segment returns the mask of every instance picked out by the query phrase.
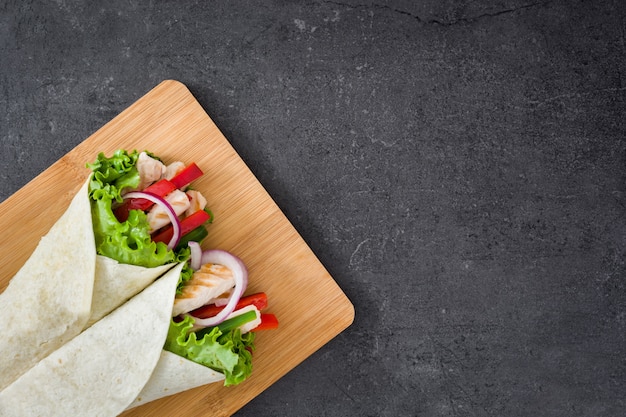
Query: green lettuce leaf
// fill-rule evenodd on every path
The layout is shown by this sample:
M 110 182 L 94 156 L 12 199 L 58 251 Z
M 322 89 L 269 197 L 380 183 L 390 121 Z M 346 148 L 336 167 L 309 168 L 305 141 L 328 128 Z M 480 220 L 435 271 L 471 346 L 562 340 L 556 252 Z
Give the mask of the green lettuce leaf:
M 175 261 L 177 257 L 175 253 L 167 248 L 167 245 L 162 242 L 152 242 L 146 213 L 138 210 L 130 210 L 128 219 L 121 223 L 116 219 L 111 209 L 110 197 L 97 200 L 92 205 L 92 216 L 94 220 L 94 235 L 96 243 L 96 249 L 98 254 L 114 259 L 121 263 L 129 264 L 147 267 L 154 267 Z
M 136 164 L 139 154 L 136 150 L 130 153 L 121 149 L 114 152 L 113 156 L 107 158 L 103 153 L 99 153 L 96 161 L 86 166 L 94 172 L 90 184 L 90 194 L 97 190 L 103 190 L 110 195 L 118 202 L 122 201 L 121 193 L 126 187 L 133 188 L 138 187 L 140 180 L 139 174 L 136 168 Z
M 176 295 L 182 294 L 182 290 L 184 286 L 187 282 L 193 278 L 194 271 L 189 264 L 189 262 L 186 262 L 181 272 L 178 284 L 177 283 L 177 288 Z M 182 261 L 190 259 L 190 248 L 183 248 L 180 252 L 179 258 L 178 262 Z
M 117 150 L 109 159 L 101 152 L 94 164 L 86 164 L 93 172 L 89 188 L 89 195 L 91 199 L 92 215 L 96 250 L 98 254 L 114 259 L 121 263 L 149 267 L 154 267 L 184 259 L 186 254 L 178 255 L 167 248 L 166 244 L 161 242 L 155 243 L 151 239 L 147 217 L 144 212 L 137 210 L 130 210 L 128 219 L 120 224 L 113 213 L 112 206 L 115 202 L 123 202 L 121 194 L 124 189 L 137 187 L 140 180 L 138 172 L 135 166 L 139 155 L 137 151 L 129 153 L 124 150 Z
M 190 331 L 195 320 L 187 315 L 184 320 L 178 323 L 171 321 L 164 349 L 215 370 L 225 375 L 224 386 L 236 385 L 245 380 L 252 373 L 252 350 L 254 350 L 254 333 L 241 334 L 239 328 L 222 334 L 218 326 L 198 341 L 195 333 Z

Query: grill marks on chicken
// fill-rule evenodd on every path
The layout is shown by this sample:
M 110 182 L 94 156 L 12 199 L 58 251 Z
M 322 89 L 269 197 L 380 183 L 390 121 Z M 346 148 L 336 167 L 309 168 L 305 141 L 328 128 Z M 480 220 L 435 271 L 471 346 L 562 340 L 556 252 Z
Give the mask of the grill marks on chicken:
M 177 294 L 174 303 L 172 316 L 176 316 L 193 310 L 207 304 L 216 298 L 229 291 L 236 284 L 231 270 L 222 265 L 208 263 L 202 266 L 199 270 L 195 272 L 190 280 L 186 282 L 182 290 L 181 294 Z

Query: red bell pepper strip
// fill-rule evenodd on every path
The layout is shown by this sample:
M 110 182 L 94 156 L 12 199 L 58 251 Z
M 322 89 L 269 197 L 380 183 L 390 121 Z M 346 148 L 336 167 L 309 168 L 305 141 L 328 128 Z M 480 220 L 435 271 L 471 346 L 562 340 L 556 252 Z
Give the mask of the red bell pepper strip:
M 180 172 L 171 179 L 171 182 L 177 187 L 175 188 L 181 189 L 196 179 L 203 175 L 203 173 L 199 167 L 195 163 L 191 163 Z
M 203 175 L 202 171 L 195 163 L 191 163 L 177 174 L 170 180 L 162 179 L 149 186 L 142 191 L 152 193 L 163 198 L 176 189 L 181 189 L 189 184 L 196 179 Z M 114 213 L 119 222 L 127 221 L 129 211 L 135 209 L 146 211 L 155 203 L 145 199 L 130 199 L 125 201 L 122 205 L 115 209 Z
M 268 330 L 274 329 L 278 328 L 279 323 L 276 316 L 273 314 L 266 313 L 262 313 L 261 316 L 261 322 L 258 326 L 253 329 L 253 331 Z
M 177 188 L 174 183 L 166 179 L 162 179 L 147 187 L 143 191 L 162 197 L 166 196 Z M 130 199 L 130 209 L 146 210 L 151 207 L 154 203 L 148 200 L 144 199 Z
M 150 208 L 154 203 L 145 199 L 139 198 L 137 199 L 126 199 L 122 205 L 115 209 L 114 213 L 119 222 L 127 221 L 129 211 L 135 209 L 142 210 L 144 211 Z M 161 179 L 143 190 L 144 192 L 148 192 L 156 195 L 162 197 L 166 196 L 177 188 L 172 182 L 166 179 Z
M 199 210 L 181 220 L 180 224 L 181 228 L 181 236 L 183 236 L 196 228 L 201 225 L 210 220 L 211 216 L 204 210 Z M 156 235 L 151 238 L 155 242 L 162 242 L 167 243 L 172 238 L 173 234 L 173 227 L 169 224 L 163 231 Z
M 268 301 L 266 293 L 262 292 L 241 297 L 234 310 L 235 311 L 250 305 L 255 305 L 259 311 L 267 307 Z M 206 305 L 191 312 L 189 314 L 195 317 L 202 318 L 208 318 L 217 315 L 225 307 L 223 306 L 218 307 L 212 304 L 210 305 Z

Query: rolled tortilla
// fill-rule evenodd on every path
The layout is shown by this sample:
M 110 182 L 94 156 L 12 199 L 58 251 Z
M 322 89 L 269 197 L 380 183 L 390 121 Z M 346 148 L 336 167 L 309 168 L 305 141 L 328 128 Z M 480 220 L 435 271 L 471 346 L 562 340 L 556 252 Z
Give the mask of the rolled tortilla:
M 31 256 L 11 280 L 8 286 L 0 296 L 0 324 L 2 328 L 0 342 L 0 391 L 38 362 L 80 333 L 86 324 L 90 314 L 95 270 L 95 250 L 88 250 L 94 247 L 94 240 L 87 189 L 89 184 L 85 183 L 62 216 L 41 240 Z
M 176 286 L 182 265 L 180 264 L 126 303 L 38 363 L 0 393 L 0 415 L 8 417 L 21 416 L 34 416 L 61 417 L 82 415 L 107 417 L 119 415 L 138 395 L 152 374 L 161 355 L 161 349 L 168 330 Z
M 159 360 L 153 373 L 144 387 L 128 408 L 132 408 L 149 402 L 154 400 L 179 393 L 194 388 L 215 382 L 224 381 L 224 375 L 209 368 L 184 358 L 168 351 L 163 350 Z
M 42 239 L 31 256 L 11 280 L 7 288 L 0 296 L 0 347 L 0 391 L 22 374 L 94 323 L 141 291 L 175 264 L 168 264 L 154 269 L 124 264 L 96 254 L 87 179 L 65 212 Z
M 148 268 L 120 263 L 108 257 L 96 255 L 96 270 L 93 291 L 93 297 L 90 316 L 87 325 L 91 325 L 151 284 L 155 279 L 170 269 L 174 264 L 168 264 L 153 268 Z

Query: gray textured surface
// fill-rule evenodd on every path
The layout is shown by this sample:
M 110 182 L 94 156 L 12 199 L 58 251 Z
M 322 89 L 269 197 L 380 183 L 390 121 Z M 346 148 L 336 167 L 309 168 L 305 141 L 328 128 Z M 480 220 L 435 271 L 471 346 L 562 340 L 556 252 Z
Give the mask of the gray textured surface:
M 626 5 L 620 1 L 502 1 L 292 2 L 160 2 L 114 1 L 88 6 L 78 1 L 53 1 L 3 1 L 0 6 L 0 199 L 4 199 L 165 78 L 178 79 L 189 87 L 355 304 L 355 324 L 245 407 L 238 416 L 626 416 L 626 250 L 625 23 Z

